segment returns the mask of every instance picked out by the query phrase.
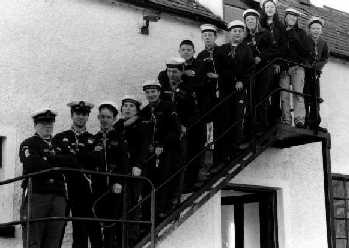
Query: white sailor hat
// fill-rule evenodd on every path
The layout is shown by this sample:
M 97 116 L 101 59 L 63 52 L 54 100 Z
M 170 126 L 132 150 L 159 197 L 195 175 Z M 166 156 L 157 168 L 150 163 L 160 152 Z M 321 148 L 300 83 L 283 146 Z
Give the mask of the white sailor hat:
M 216 26 L 215 26 L 211 24 L 204 24 L 200 26 L 200 29 L 202 33 L 205 32 L 215 32 L 216 34 L 217 30 Z
M 245 25 L 244 22 L 243 22 L 240 20 L 233 20 L 235 21 L 231 21 L 230 24 L 229 22 L 227 26 L 229 31 L 234 28 L 241 28 L 245 29 Z
M 138 98 L 133 95 L 125 95 L 122 99 L 121 101 L 122 105 L 126 102 L 131 102 L 135 104 L 138 108 L 141 106 L 141 102 Z
M 144 82 L 142 86 L 144 92 L 147 89 L 154 88 L 159 89 L 160 91 L 161 87 L 160 83 L 156 80 L 148 80 Z
M 318 23 L 323 26 L 325 25 L 325 20 L 321 17 L 314 16 L 312 17 L 311 17 L 308 23 L 308 27 L 309 27 L 314 23 Z
M 71 108 L 71 111 L 76 112 L 78 112 L 89 113 L 94 106 L 95 105 L 91 103 L 86 101 L 73 101 L 67 104 L 67 106 Z
M 171 57 L 173 58 L 169 58 L 166 62 L 167 69 L 168 68 L 182 68 L 185 62 L 185 59 L 184 59 L 180 57 Z
M 301 12 L 293 8 L 287 8 L 285 11 L 285 16 L 288 14 L 294 15 L 298 17 L 299 16 L 301 15 Z
M 244 20 L 247 16 L 253 15 L 258 17 L 259 19 L 260 15 L 259 12 L 253 9 L 248 9 L 243 12 L 243 16 Z
M 57 113 L 51 109 L 49 108 L 41 108 L 43 109 L 36 110 L 36 111 L 32 113 L 31 117 L 32 117 L 35 123 L 40 122 L 54 122 L 57 115 Z
M 114 112 L 114 115 L 117 115 L 118 113 L 118 106 L 115 102 L 111 101 L 104 101 L 100 103 L 98 109 L 100 110 L 105 107 L 109 109 L 113 112 Z
M 263 10 L 265 4 L 268 2 L 270 2 L 274 3 L 275 6 L 277 6 L 278 2 L 278 0 L 260 0 L 260 6 Z

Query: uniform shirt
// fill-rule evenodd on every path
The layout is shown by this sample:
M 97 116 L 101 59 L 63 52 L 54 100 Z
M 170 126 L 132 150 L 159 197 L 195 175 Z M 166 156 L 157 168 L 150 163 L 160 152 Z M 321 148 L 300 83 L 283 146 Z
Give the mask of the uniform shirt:
M 315 66 L 316 71 L 321 72 L 323 68 L 328 61 L 329 55 L 329 51 L 327 43 L 322 39 L 320 38 L 316 43 L 309 35 L 309 41 L 311 54 L 311 58 L 310 63 Z
M 68 166 L 75 169 L 95 170 L 95 166 L 92 162 L 92 154 L 94 147 L 94 138 L 92 134 L 86 131 L 79 132 L 73 128 L 57 134 L 53 137 L 53 144 L 57 152 L 57 154 L 61 154 L 66 156 L 70 156 L 74 163 L 69 164 Z M 71 173 L 67 173 L 68 189 L 71 193 L 75 192 L 78 194 L 93 190 L 89 187 L 91 187 L 90 175 L 74 173 L 72 171 Z
M 51 142 L 51 139 L 45 139 L 41 138 L 37 133 L 35 135 L 23 141 L 20 146 L 19 154 L 20 160 L 23 165 L 23 175 L 31 173 L 37 172 L 59 166 L 63 166 L 72 162 L 69 158 L 55 154 L 54 148 Z M 56 172 L 53 172 L 33 177 L 32 182 L 32 193 L 54 193 L 62 195 L 65 195 L 65 186 L 64 177 L 62 173 Z M 27 186 L 27 181 L 24 181 L 21 186 L 25 189 Z
M 272 37 L 270 33 L 270 32 L 264 30 L 259 32 L 255 34 L 248 33 L 248 35 L 244 38 L 243 43 L 250 47 L 251 50 L 253 54 L 253 57 L 261 57 L 261 62 L 257 65 L 260 66 L 267 65 L 268 61 L 272 60 L 275 55 L 275 49 L 272 44 Z
M 271 38 L 272 52 L 269 54 L 271 59 L 278 57 L 284 58 L 283 57 L 285 56 L 287 47 L 286 30 L 284 25 L 280 22 L 277 23 L 277 24 L 273 22 L 273 23 L 268 24 L 268 22 L 261 26 L 265 29 L 265 31 L 269 33 Z
M 222 87 L 225 94 L 229 94 L 231 92 L 235 89 L 235 83 L 239 81 L 243 82 L 247 86 L 248 79 L 250 75 L 254 68 L 254 60 L 251 49 L 247 45 L 243 43 L 238 44 L 236 47 L 232 47 L 232 43 L 227 43 L 222 46 L 222 51 L 224 58 L 225 63 L 221 73 L 222 77 L 223 83 Z
M 127 151 L 127 145 L 121 137 L 120 133 L 113 128 L 107 131 L 99 131 L 94 137 L 93 161 L 96 166 L 97 171 L 114 173 L 127 175 L 129 173 L 128 164 L 129 155 Z M 110 180 L 97 180 L 105 177 L 98 176 L 96 181 L 97 187 L 97 193 L 104 188 L 109 187 L 114 183 L 123 183 L 123 178 L 117 177 L 110 177 Z
M 175 108 L 170 102 L 159 100 L 159 102 L 155 104 L 149 104 L 141 110 L 139 115 L 149 131 L 151 139 L 150 146 L 154 147 L 158 146 L 160 147 L 164 147 L 165 150 L 169 148 L 173 148 L 177 149 L 179 144 L 179 126 L 177 113 L 175 112 Z
M 175 110 L 178 115 L 178 119 L 180 124 L 186 127 L 188 127 L 195 122 L 199 115 L 199 105 L 197 96 L 195 92 L 191 88 L 188 84 L 189 83 L 184 81 L 179 82 L 177 87 L 173 88 L 166 89 L 163 93 L 163 98 L 171 102 L 175 106 Z
M 150 139 L 149 135 L 143 122 L 138 118 L 135 122 L 125 127 L 125 120 L 123 119 L 118 120 L 114 126 L 116 132 L 120 134 L 122 139 L 127 147 L 127 151 L 129 158 L 128 162 L 129 164 L 128 166 L 129 170 L 132 170 L 132 167 L 137 167 L 143 169 L 147 159 L 149 155 L 148 150 Z
M 287 44 L 287 48 L 285 58 L 294 62 L 306 64 L 310 62 L 311 58 L 311 51 L 306 33 L 304 30 L 297 27 L 295 27 L 286 31 Z

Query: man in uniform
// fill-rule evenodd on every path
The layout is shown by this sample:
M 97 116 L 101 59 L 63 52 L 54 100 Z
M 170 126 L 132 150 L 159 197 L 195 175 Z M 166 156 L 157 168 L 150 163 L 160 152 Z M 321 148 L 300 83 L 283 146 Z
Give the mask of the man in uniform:
M 314 67 L 311 69 L 306 69 L 305 74 L 305 78 L 304 93 L 313 95 L 320 98 L 320 87 L 319 82 L 323 67 L 328 63 L 329 51 L 327 43 L 321 38 L 322 32 L 323 27 L 325 24 L 324 20 L 320 17 L 312 17 L 309 21 L 308 25 L 309 31 L 309 35 L 311 55 L 311 65 Z M 311 98 L 305 96 L 306 120 L 306 126 L 312 128 L 317 128 L 321 121 L 319 103 L 317 107 Z
M 74 101 L 67 104 L 71 111 L 72 126 L 70 129 L 56 135 L 53 139 L 53 144 L 55 147 L 58 155 L 59 154 L 70 156 L 75 159 L 75 163 L 71 165 L 72 168 L 77 169 L 95 170 L 95 164 L 93 164 L 91 159 L 92 157 L 94 138 L 92 134 L 87 131 L 86 126 L 89 116 L 89 114 L 94 105 L 91 103 L 84 101 Z M 71 211 L 72 217 L 92 217 L 92 205 L 94 201 L 94 194 L 92 185 L 91 176 L 86 174 L 69 173 L 66 177 L 68 189 L 68 205 Z M 90 238 L 91 248 L 97 248 L 102 247 L 102 236 L 100 224 L 96 222 L 87 222 L 73 221 L 73 248 L 88 248 L 88 240 Z
M 118 132 L 114 129 L 113 125 L 115 124 L 118 113 L 117 105 L 112 102 L 104 102 L 99 105 L 98 111 L 99 109 L 98 119 L 100 123 L 100 131 L 95 135 L 94 150 L 94 159 L 98 171 L 103 172 L 122 174 L 126 175 L 129 171 L 128 164 L 128 158 L 127 145 Z M 97 217 L 101 218 L 118 219 L 122 216 L 122 211 L 126 209 L 125 188 L 124 179 L 120 177 L 103 176 L 99 176 L 94 179 L 96 186 L 96 193 L 99 197 L 98 201 L 95 205 L 95 210 Z M 103 223 L 104 244 L 104 248 L 118 247 L 120 245 L 122 235 L 120 223 Z
M 23 189 L 23 199 L 21 209 L 21 219 L 24 220 L 27 218 L 33 219 L 37 218 L 58 217 L 65 217 L 66 204 L 65 193 L 65 184 L 63 174 L 58 172 L 50 172 L 32 178 L 32 183 L 28 185 L 28 180 L 23 181 L 22 187 Z M 56 115 L 51 109 L 44 109 L 33 114 L 32 117 L 34 121 L 35 134 L 31 137 L 23 141 L 20 146 L 19 153 L 20 160 L 23 165 L 23 175 L 37 172 L 59 166 L 63 166 L 72 162 L 61 156 L 57 155 L 51 143 L 52 134 Z M 23 242 L 23 247 L 36 248 L 58 248 L 65 223 L 64 221 L 49 221 L 47 222 L 36 222 L 30 223 L 29 237 L 27 234 L 27 227 L 24 223 L 22 232 Z M 30 206 L 30 211 L 28 215 L 28 203 Z
M 156 81 L 146 81 L 143 86 L 143 90 L 147 99 L 148 103 L 141 111 L 139 116 L 148 127 L 151 135 L 151 143 L 149 146 L 149 152 L 154 155 L 154 159 L 150 160 L 145 171 L 145 176 L 151 179 L 155 186 L 161 185 L 164 181 L 168 179 L 177 168 L 180 161 L 180 145 L 179 141 L 180 129 L 177 114 L 172 103 L 160 99 L 161 85 Z M 168 183 L 158 191 L 156 212 L 159 218 L 164 218 L 171 207 L 176 196 L 177 180 L 172 179 L 170 183 Z
M 200 26 L 202 39 L 204 43 L 205 49 L 198 54 L 196 62 L 197 64 L 197 80 L 200 90 L 198 97 L 200 105 L 200 113 L 205 114 L 213 108 L 221 99 L 221 81 L 219 73 L 220 63 L 220 47 L 216 44 L 217 36 L 217 29 L 214 25 L 208 24 L 204 24 Z M 219 109 L 215 109 L 205 120 L 205 123 L 203 123 L 206 135 L 205 143 L 208 144 L 214 141 L 218 136 L 218 132 L 220 124 L 216 116 L 220 116 Z M 205 179 L 209 174 L 209 170 L 213 163 L 217 163 L 221 156 L 218 152 L 216 145 L 210 145 L 211 150 L 206 151 L 204 161 L 205 167 L 200 172 L 200 178 Z
M 193 42 L 190 40 L 183 40 L 180 44 L 178 53 L 183 60 L 184 58 L 184 71 L 182 75 L 183 80 L 187 81 L 190 85 L 197 96 L 199 93 L 200 89 L 200 85 L 198 85 L 197 76 L 196 78 L 197 73 L 196 71 L 197 69 L 197 65 L 195 57 L 194 59 L 195 50 Z M 167 70 L 164 70 L 159 73 L 158 78 L 159 82 L 162 87 L 162 89 L 166 89 L 170 87 L 169 84 L 169 79 L 167 74 Z
M 246 96 L 249 91 L 249 77 L 253 71 L 255 63 L 252 51 L 243 41 L 245 30 L 245 24 L 239 20 L 234 20 L 227 25 L 231 36 L 231 42 L 224 44 L 221 48 L 221 50 L 224 55 L 224 66 L 221 73 L 221 76 L 224 87 L 222 87 L 222 94 L 224 97 L 233 93 L 234 95 L 227 103 L 224 114 L 222 114 L 222 118 L 226 117 L 228 121 L 223 121 L 228 124 L 222 127 L 221 133 L 235 124 L 236 124 L 231 130 L 230 135 L 226 135 L 231 138 L 222 143 L 222 149 L 231 148 L 234 143 L 235 149 L 226 150 L 224 155 L 229 157 L 232 151 L 236 152 L 247 147 L 245 146 L 249 144 L 244 142 L 249 138 L 250 131 L 246 125 L 247 121 L 246 120 L 246 116 L 244 115 L 245 109 L 249 109 L 249 103 L 254 100 L 246 97 Z M 243 127 L 245 127 L 245 134 L 243 131 Z M 246 121 L 243 122 L 243 117 Z
M 194 157 L 203 147 L 203 142 L 204 130 L 202 127 L 201 123 L 196 123 L 200 115 L 198 99 L 194 89 L 191 84 L 190 78 L 182 76 L 185 74 L 185 60 L 181 58 L 170 58 L 167 62 L 166 67 L 167 76 L 169 79 L 169 88 L 163 91 L 164 98 L 169 100 L 175 107 L 176 112 L 178 115 L 179 124 L 181 129 L 181 148 L 182 161 L 185 163 Z M 200 167 L 200 158 L 198 158 L 192 162 L 186 170 L 185 177 L 185 184 L 184 191 L 191 191 L 197 178 Z M 180 188 L 183 186 L 181 183 Z

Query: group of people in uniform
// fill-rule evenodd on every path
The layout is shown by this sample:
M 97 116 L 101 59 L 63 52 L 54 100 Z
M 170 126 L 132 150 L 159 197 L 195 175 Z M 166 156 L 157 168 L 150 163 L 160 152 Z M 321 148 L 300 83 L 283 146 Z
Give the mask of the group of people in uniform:
M 195 57 L 195 46 L 191 40 L 183 40 L 179 45 L 179 57 L 172 58 L 167 61 L 165 70 L 160 72 L 157 80 L 146 81 L 142 86 L 147 102 L 143 109 L 140 101 L 134 95 L 122 98 L 120 110 L 113 102 L 103 102 L 98 107 L 98 118 L 101 130 L 92 135 L 85 127 L 94 104 L 84 101 L 68 102 L 71 113 L 72 125 L 70 129 L 52 136 L 56 113 L 49 108 L 33 114 L 35 134 L 21 143 L 19 155 L 23 163 L 23 175 L 56 167 L 63 167 L 134 176 L 148 177 L 158 189 L 156 196 L 156 220 L 161 220 L 178 204 L 182 193 L 193 192 L 212 174 L 217 172 L 234 156 L 248 147 L 251 135 L 262 133 L 272 124 L 280 122 L 302 128 L 319 126 L 320 120 L 318 107 L 314 107 L 313 98 L 307 98 L 300 95 L 293 95 L 294 119 L 291 115 L 290 93 L 268 94 L 278 88 L 289 89 L 291 84 L 294 91 L 319 96 L 319 77 L 328 57 L 328 46 L 321 37 L 324 20 L 319 17 L 312 17 L 308 23 L 308 33 L 297 25 L 301 14 L 297 9 L 287 8 L 283 22 L 278 17 L 276 0 L 261 0 L 261 11 L 249 9 L 243 13 L 242 20 L 231 21 L 227 27 L 231 37 L 229 42 L 220 46 L 216 44 L 217 28 L 209 23 L 200 26 L 205 49 Z M 22 220 L 28 218 L 28 203 L 31 207 L 30 218 L 62 217 L 66 216 L 111 219 L 119 218 L 150 193 L 150 188 L 140 181 L 129 181 L 122 177 L 72 172 L 53 171 L 23 181 L 23 198 L 21 212 Z M 89 241 L 92 248 L 121 246 L 121 224 L 81 221 L 72 221 L 73 231 L 73 247 L 88 247 Z M 65 222 L 60 220 L 45 222 L 35 222 L 23 227 L 23 242 L 33 248 L 55 248 L 60 247 L 64 233 Z M 149 202 L 145 201 L 133 217 L 138 220 L 150 218 Z M 129 233 L 129 246 L 133 245 L 142 234 L 142 226 L 134 224 Z M 266 67 L 275 57 L 284 59 Z M 254 123 L 250 114 L 252 105 L 256 114 Z M 32 194 L 28 199 L 29 188 Z M 252 134 L 251 124 L 255 127 Z M 180 170 L 185 164 L 187 169 Z

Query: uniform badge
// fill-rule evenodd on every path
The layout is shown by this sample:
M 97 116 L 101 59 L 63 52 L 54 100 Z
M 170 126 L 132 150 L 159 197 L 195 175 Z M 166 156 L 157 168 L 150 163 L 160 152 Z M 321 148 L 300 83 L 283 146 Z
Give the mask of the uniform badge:
M 63 138 L 63 142 L 69 142 L 69 139 L 67 138 Z
M 24 154 L 27 159 L 30 155 L 29 149 L 27 147 L 24 151 Z
M 88 144 L 92 144 L 93 142 L 93 140 L 89 139 L 88 138 L 88 142 L 87 140 Z

